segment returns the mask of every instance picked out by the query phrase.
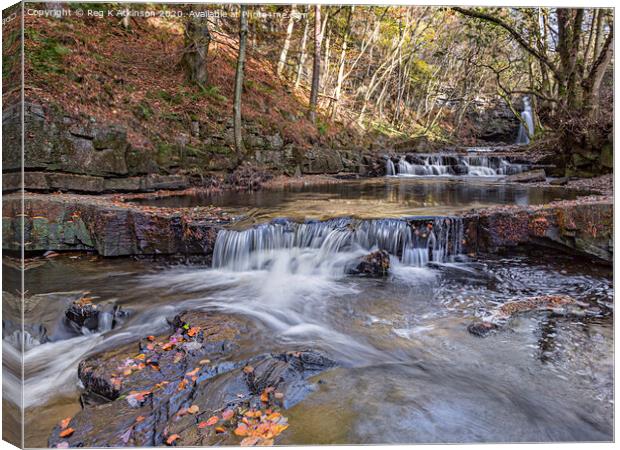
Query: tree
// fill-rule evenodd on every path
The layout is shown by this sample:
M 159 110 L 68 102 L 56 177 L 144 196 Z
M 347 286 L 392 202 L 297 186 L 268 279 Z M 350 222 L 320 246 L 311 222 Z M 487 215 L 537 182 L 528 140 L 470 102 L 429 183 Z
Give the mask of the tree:
M 321 14 L 320 5 L 315 5 L 314 32 L 314 49 L 313 62 L 312 83 L 311 85 L 309 117 L 312 123 L 316 123 L 320 79 L 321 65 L 321 43 L 322 39 L 321 26 Z
M 190 17 L 186 20 L 185 33 L 185 47 L 182 60 L 182 64 L 185 68 L 188 80 L 203 87 L 207 84 L 208 78 L 207 61 L 210 43 L 212 39 L 209 30 L 206 18 Z
M 277 67 L 277 73 L 278 77 L 282 76 L 286 63 L 287 56 L 290 45 L 291 37 L 293 30 L 294 26 L 294 22 L 296 11 L 296 5 L 291 5 L 289 21 L 287 27 L 285 40 L 280 55 Z
M 240 7 L 239 30 L 239 47 L 237 64 L 236 69 L 233 106 L 234 136 L 235 145 L 238 161 L 242 160 L 245 150 L 243 143 L 242 134 L 241 101 L 243 87 L 244 69 L 246 58 L 246 49 L 248 28 L 247 5 L 242 4 Z

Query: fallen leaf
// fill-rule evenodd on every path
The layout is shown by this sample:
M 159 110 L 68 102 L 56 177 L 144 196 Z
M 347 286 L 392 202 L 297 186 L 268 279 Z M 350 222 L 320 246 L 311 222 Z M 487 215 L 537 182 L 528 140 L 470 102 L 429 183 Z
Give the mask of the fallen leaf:
M 191 337 L 195 336 L 200 330 L 200 328 L 198 327 L 192 327 L 187 331 L 187 335 Z
M 73 434 L 75 430 L 72 428 L 67 428 L 60 432 L 59 436 L 62 438 L 68 437 L 72 435 Z
M 247 374 L 249 374 L 253 372 L 254 370 L 255 369 L 251 366 L 246 366 L 243 368 L 243 372 Z
M 234 434 L 241 437 L 246 436 L 248 435 L 249 431 L 248 427 L 246 424 L 242 423 L 240 423 L 234 431 Z
M 222 414 L 222 416 L 223 420 L 227 421 L 231 419 L 232 418 L 234 414 L 233 410 L 229 409 L 226 409 Z
M 197 414 L 195 413 L 199 412 L 199 407 L 197 405 L 193 405 L 189 407 L 187 411 L 188 411 L 189 414 Z
M 264 391 L 263 391 L 260 397 L 260 400 L 264 403 L 268 403 L 269 401 L 269 394 L 266 390 Z
M 219 420 L 220 419 L 216 416 L 212 416 L 205 422 L 206 426 L 211 426 L 216 424 Z
M 151 341 L 151 342 L 155 340 L 155 336 L 149 335 L 151 336 L 147 336 L 147 340 Z
M 61 429 L 63 429 L 67 428 L 69 424 L 72 419 L 73 418 L 69 417 L 64 419 L 59 423 L 59 427 L 60 425 Z
M 198 373 L 199 369 L 200 368 L 196 368 L 191 371 L 186 373 L 187 378 L 188 377 L 192 377 Z
M 199 364 L 202 365 L 209 364 L 211 361 L 208 359 L 204 359 L 200 361 Z
M 216 427 L 215 429 L 216 433 L 225 433 L 226 431 L 226 429 L 224 427 L 220 426 L 221 427 Z
M 176 440 L 180 438 L 181 437 L 177 434 L 172 434 L 167 438 L 166 443 L 168 445 L 172 445 Z
M 139 416 L 136 418 L 136 422 L 139 423 L 145 420 L 145 416 Z

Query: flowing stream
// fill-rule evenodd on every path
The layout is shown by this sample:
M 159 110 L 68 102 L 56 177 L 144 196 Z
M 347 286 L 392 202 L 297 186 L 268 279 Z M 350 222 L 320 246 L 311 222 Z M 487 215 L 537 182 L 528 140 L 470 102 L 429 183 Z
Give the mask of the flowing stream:
M 37 344 L 35 337 L 25 355 L 25 398 L 28 446 L 43 446 L 59 417 L 73 416 L 80 408 L 76 366 L 83 357 L 165 330 L 167 318 L 183 310 L 196 308 L 241 315 L 255 324 L 243 339 L 238 357 L 293 348 L 321 349 L 338 363 L 338 367 L 319 376 L 321 382 L 308 398 L 286 411 L 291 426 L 281 437 L 283 444 L 471 442 L 609 440 L 613 438 L 613 289 L 611 268 L 584 263 L 575 257 L 540 249 L 508 257 L 464 255 L 461 248 L 462 225 L 453 215 L 463 207 L 458 195 L 469 196 L 478 188 L 445 181 L 442 186 L 407 180 L 383 180 L 381 184 L 349 184 L 265 193 L 234 200 L 227 207 L 236 212 L 259 208 L 254 220 L 218 233 L 212 265 L 187 265 L 82 256 L 64 256 L 32 262 L 27 272 L 29 298 L 25 314 L 29 325 L 45 327 L 49 341 Z M 513 319 L 506 329 L 482 339 L 468 333 L 467 324 L 506 301 L 544 294 L 567 294 L 603 311 L 598 318 L 553 317 L 543 313 L 526 314 Z M 94 332 L 70 333 L 63 320 L 65 308 L 86 291 L 109 311 L 118 305 L 129 314 L 114 328 L 104 325 Z M 527 203 L 574 195 L 567 191 L 516 188 L 498 191 L 495 185 L 484 185 L 476 202 L 500 204 L 518 196 Z M 436 210 L 446 213 L 423 217 L 376 217 L 372 201 L 363 202 L 370 191 L 377 198 L 388 198 L 395 209 L 412 210 L 407 201 L 427 202 L 437 193 L 453 192 L 436 198 Z M 388 278 L 365 278 L 348 273 L 357 258 L 381 248 L 390 254 L 391 268 Z M 290 219 L 291 206 L 314 191 L 316 204 L 303 220 Z M 332 214 L 332 196 L 342 204 L 351 201 L 349 218 Z M 15 364 L 16 352 L 5 352 L 5 365 Z M 5 350 L 10 348 L 14 338 L 9 334 L 3 340 Z M 5 380 L 5 393 L 15 387 Z

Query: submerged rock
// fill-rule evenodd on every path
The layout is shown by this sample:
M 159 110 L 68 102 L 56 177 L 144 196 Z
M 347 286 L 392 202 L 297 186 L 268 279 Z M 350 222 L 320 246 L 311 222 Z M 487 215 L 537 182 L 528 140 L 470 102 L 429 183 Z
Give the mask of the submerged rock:
M 503 304 L 490 312 L 489 316 L 483 320 L 478 320 L 470 324 L 467 328 L 470 333 L 477 336 L 484 337 L 492 332 L 500 329 L 507 325 L 510 319 L 519 314 L 531 312 L 547 312 L 554 315 L 563 316 L 576 316 L 580 317 L 589 316 L 597 316 L 601 312 L 595 309 L 590 309 L 587 303 L 580 302 L 567 295 L 544 295 L 518 300 L 510 301 Z
M 83 401 L 83 410 L 74 417 L 59 424 L 53 431 L 49 441 L 49 446 L 92 447 L 112 446 L 205 445 L 228 444 L 238 445 L 242 437 L 267 445 L 273 444 L 273 439 L 289 426 L 279 410 L 292 406 L 314 389 L 308 378 L 334 366 L 334 362 L 320 353 L 310 350 L 262 354 L 241 360 L 234 360 L 235 341 L 247 333 L 246 322 L 230 316 L 200 312 L 186 312 L 170 320 L 172 331 L 164 335 L 147 337 L 138 343 L 92 357 L 80 363 L 79 377 L 84 386 L 84 397 L 95 401 Z
M 536 169 L 507 176 L 506 179 L 507 182 L 519 182 L 523 183 L 536 182 L 544 182 L 546 179 L 545 169 Z
M 379 277 L 386 276 L 390 267 L 390 260 L 388 252 L 384 250 L 378 250 L 365 256 L 361 257 L 349 271 L 350 274 L 370 276 L 371 277 Z

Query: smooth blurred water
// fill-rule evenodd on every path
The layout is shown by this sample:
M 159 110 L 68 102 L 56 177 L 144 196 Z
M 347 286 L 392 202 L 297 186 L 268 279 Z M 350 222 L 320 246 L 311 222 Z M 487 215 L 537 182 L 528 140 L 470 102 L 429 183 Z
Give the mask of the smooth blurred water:
M 255 323 L 238 351 L 239 359 L 260 352 L 294 348 L 312 348 L 324 351 L 339 363 L 339 368 L 320 375 L 324 383 L 304 401 L 286 412 L 291 426 L 281 437 L 286 444 L 612 440 L 613 410 L 613 323 L 610 314 L 597 319 L 554 318 L 541 314 L 524 315 L 512 321 L 507 329 L 483 339 L 468 334 L 467 323 L 499 303 L 535 295 L 563 293 L 610 312 L 614 305 L 611 271 L 564 255 L 546 252 L 508 258 L 497 257 L 415 268 L 393 260 L 391 275 L 385 280 L 348 276 L 342 269 L 347 259 L 359 255 L 340 251 L 335 259 L 317 260 L 320 249 L 283 250 L 276 263 L 249 270 L 232 267 L 213 268 L 196 265 L 165 266 L 154 262 L 58 257 L 29 270 L 29 292 L 39 295 L 26 320 L 44 324 L 53 341 L 26 351 L 26 410 L 28 446 L 43 446 L 56 420 L 78 411 L 77 363 L 87 355 L 165 330 L 165 318 L 185 309 L 201 308 L 242 315 Z M 103 304 L 121 306 L 131 314 L 119 328 L 83 336 L 67 336 L 62 329 L 62 315 L 69 302 L 86 289 Z

